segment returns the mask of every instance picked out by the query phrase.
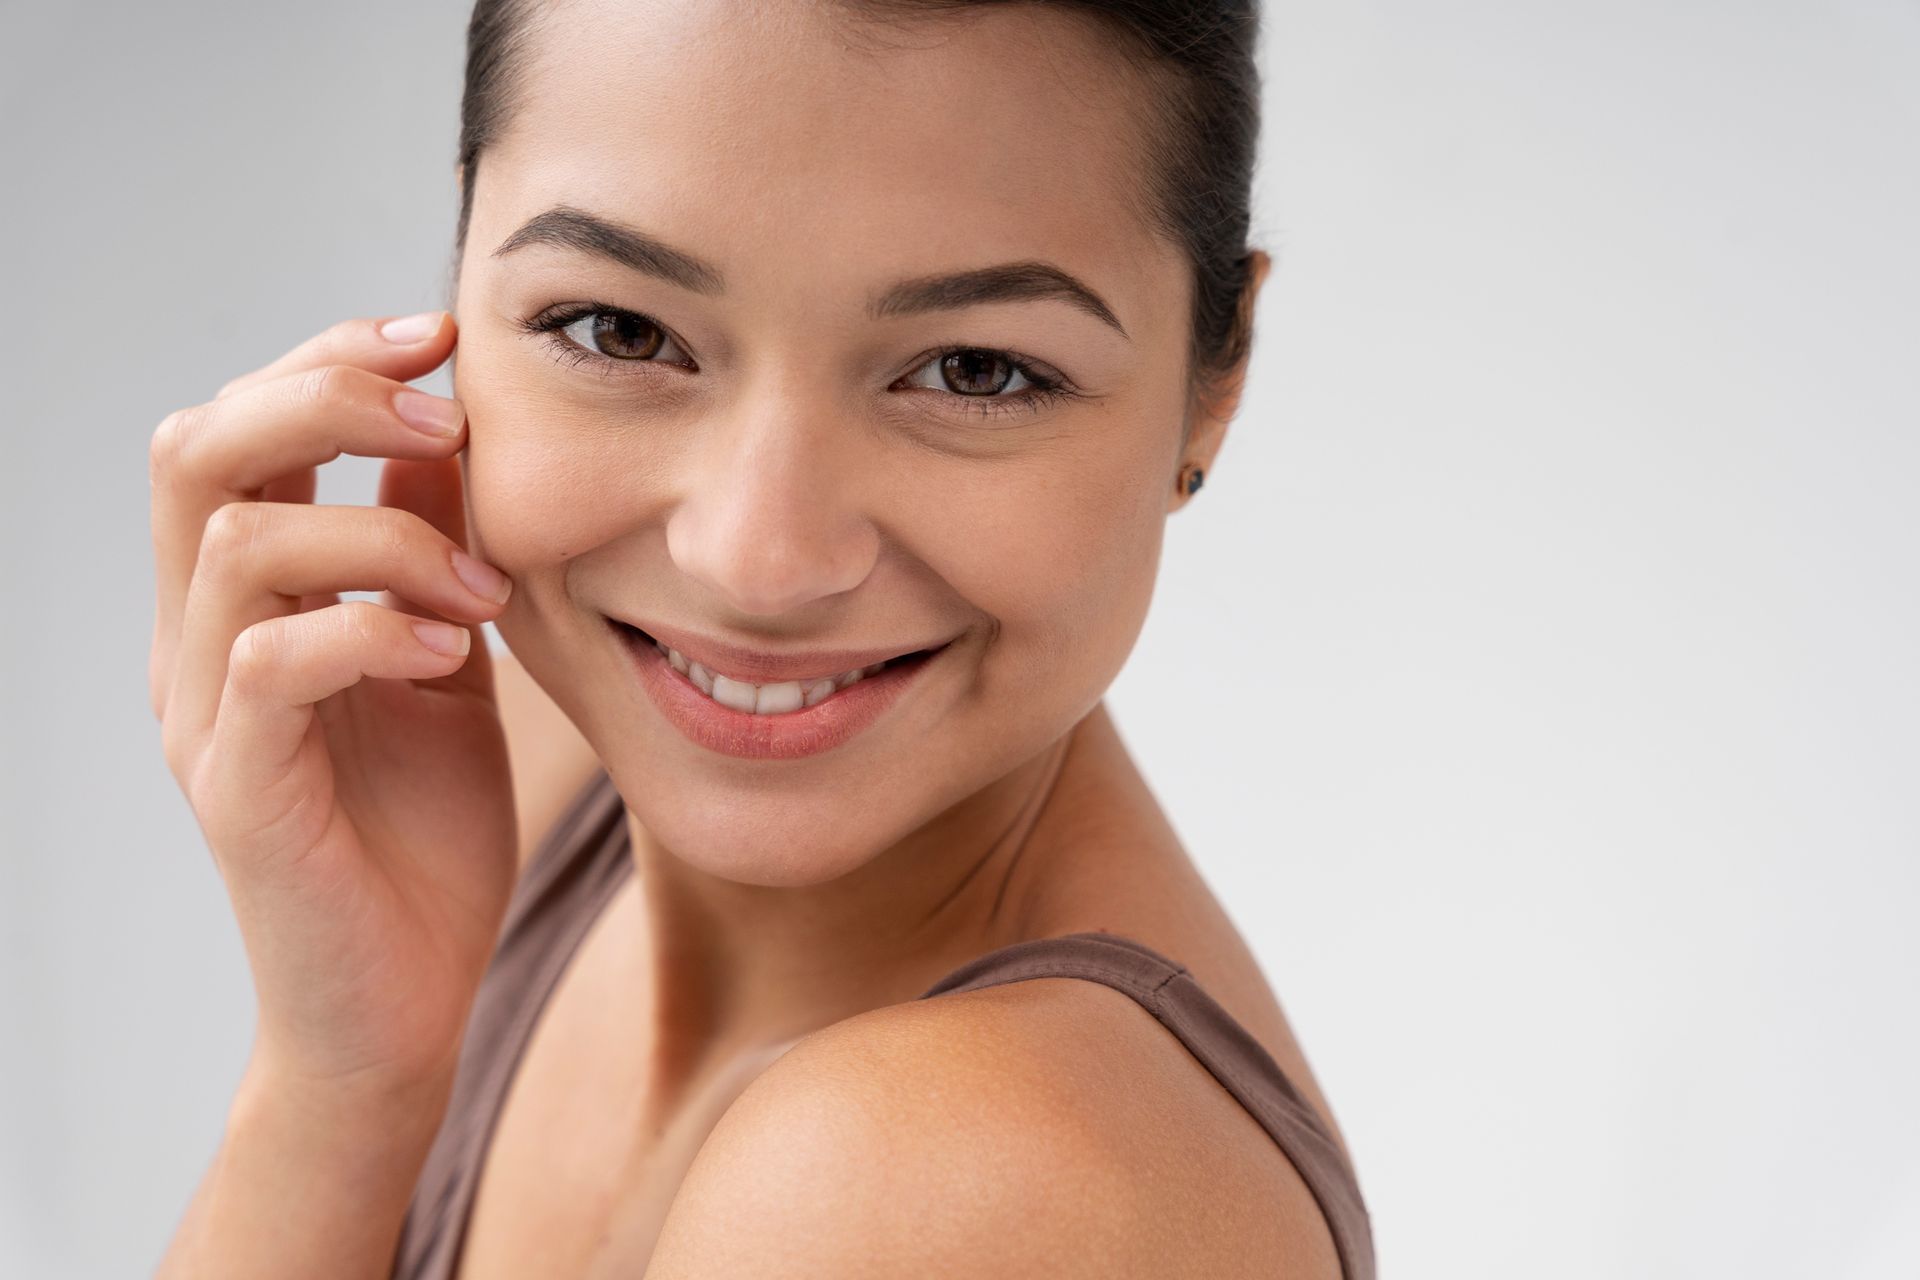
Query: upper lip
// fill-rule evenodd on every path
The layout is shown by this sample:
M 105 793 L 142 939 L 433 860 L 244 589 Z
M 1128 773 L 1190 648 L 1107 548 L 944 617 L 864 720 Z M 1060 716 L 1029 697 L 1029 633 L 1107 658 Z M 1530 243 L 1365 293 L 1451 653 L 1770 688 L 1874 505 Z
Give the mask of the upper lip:
M 873 649 L 815 649 L 772 652 L 758 650 L 652 622 L 640 622 L 609 615 L 613 620 L 642 631 L 715 674 L 750 683 L 761 684 L 822 679 L 921 650 L 941 647 L 946 641 Z

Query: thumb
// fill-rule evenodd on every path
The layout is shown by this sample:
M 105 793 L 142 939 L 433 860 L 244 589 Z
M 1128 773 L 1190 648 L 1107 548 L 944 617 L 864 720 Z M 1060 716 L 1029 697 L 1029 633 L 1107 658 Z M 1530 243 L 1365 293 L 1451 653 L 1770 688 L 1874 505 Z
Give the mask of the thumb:
M 467 544 L 463 478 L 458 456 L 436 459 L 387 459 L 382 469 L 377 504 L 409 511 L 421 517 L 464 550 Z M 468 658 L 458 670 L 446 676 L 414 681 L 417 685 L 463 690 L 490 698 L 494 695 L 492 658 L 481 624 L 470 624 L 473 641 Z M 380 604 L 407 614 L 441 619 L 440 613 L 389 591 L 382 594 Z

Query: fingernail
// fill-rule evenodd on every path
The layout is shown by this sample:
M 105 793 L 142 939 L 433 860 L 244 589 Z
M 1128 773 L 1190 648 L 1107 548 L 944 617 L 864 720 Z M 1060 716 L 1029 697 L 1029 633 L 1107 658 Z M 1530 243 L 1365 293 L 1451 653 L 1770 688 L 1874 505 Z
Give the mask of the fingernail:
M 377 328 L 382 337 L 397 344 L 410 344 L 422 341 L 434 335 L 439 330 L 444 311 L 431 311 L 386 321 Z
M 457 434 L 464 420 L 464 409 L 457 401 L 409 389 L 402 389 L 394 394 L 393 406 L 397 415 L 410 426 L 426 434 L 440 438 L 450 437 Z
M 416 621 L 412 625 L 417 636 L 426 647 L 437 653 L 450 656 L 468 653 L 471 641 L 471 632 L 465 627 L 437 621 Z
M 511 593 L 513 583 L 497 569 L 455 548 L 452 553 L 454 569 L 465 585 L 478 596 L 495 603 L 504 603 Z

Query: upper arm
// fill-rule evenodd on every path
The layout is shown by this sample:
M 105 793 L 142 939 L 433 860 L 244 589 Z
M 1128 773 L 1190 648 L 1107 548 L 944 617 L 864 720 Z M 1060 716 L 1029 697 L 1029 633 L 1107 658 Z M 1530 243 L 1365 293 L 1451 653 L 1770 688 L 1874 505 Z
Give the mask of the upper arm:
M 508 747 L 518 831 L 518 864 L 523 867 L 539 842 L 600 765 L 599 758 L 565 713 L 552 701 L 509 651 L 499 650 L 493 656 L 497 702 Z
M 960 1052 L 873 1014 L 810 1036 L 769 1067 L 728 1110 L 698 1154 L 664 1220 L 646 1280 L 846 1280 L 853 1277 L 989 1275 L 1006 1279 L 1144 1275 L 1134 1248 L 1143 1218 L 1130 1169 L 1048 1090 L 1023 1090 L 1026 1072 L 991 1053 Z

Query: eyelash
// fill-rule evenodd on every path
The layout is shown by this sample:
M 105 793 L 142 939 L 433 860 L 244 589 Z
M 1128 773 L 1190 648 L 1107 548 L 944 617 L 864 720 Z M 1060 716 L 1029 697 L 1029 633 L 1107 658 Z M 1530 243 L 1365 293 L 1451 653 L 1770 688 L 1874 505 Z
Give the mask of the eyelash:
M 964 402 L 963 412 L 989 418 L 1020 412 L 1033 412 L 1080 395 L 1062 378 L 1047 372 L 1030 360 L 1008 351 L 960 345 L 938 348 L 907 372 L 910 376 L 953 353 L 970 352 L 1000 357 L 1032 385 L 1015 395 L 971 396 L 953 392 L 938 392 L 947 399 Z M 556 358 L 576 367 L 595 365 L 604 376 L 620 376 L 614 366 L 667 363 L 655 360 L 623 360 L 580 346 L 561 332 L 576 322 L 600 314 L 629 317 L 656 328 L 678 346 L 667 330 L 650 316 L 608 304 L 589 302 L 548 309 L 519 324 L 526 332 L 543 336 Z

